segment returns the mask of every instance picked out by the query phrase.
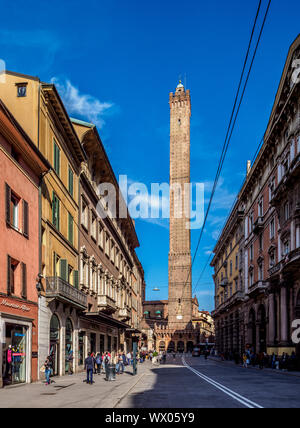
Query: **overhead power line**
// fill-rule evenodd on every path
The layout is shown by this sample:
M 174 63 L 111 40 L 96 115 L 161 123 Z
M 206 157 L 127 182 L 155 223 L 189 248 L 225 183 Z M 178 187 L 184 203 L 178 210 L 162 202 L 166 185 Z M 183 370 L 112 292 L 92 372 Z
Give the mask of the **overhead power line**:
M 212 203 L 219 179 L 223 166 L 228 149 L 233 133 L 240 110 L 251 73 L 263 32 L 270 7 L 271 3 L 271 0 L 268 1 L 268 5 L 266 10 L 254 52 L 252 58 L 247 76 L 244 85 L 236 113 L 235 112 L 236 107 L 240 93 L 241 88 L 248 60 L 256 25 L 260 10 L 261 6 L 261 0 L 260 0 L 257 11 L 256 16 L 252 30 L 247 52 L 235 100 L 223 148 L 217 171 L 215 180 L 213 188 L 208 206 L 203 225 L 198 242 L 193 260 L 192 267 L 195 261 L 200 245 L 205 227 Z M 198 287 L 200 280 L 198 280 L 195 289 Z M 207 261 L 206 268 L 208 264 Z

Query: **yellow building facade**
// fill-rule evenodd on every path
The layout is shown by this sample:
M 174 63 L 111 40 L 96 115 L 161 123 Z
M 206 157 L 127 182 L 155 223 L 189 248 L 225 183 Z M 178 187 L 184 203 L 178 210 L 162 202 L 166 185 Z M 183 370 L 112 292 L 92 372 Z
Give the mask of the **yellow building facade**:
M 40 209 L 40 274 L 44 277 L 40 282 L 40 301 L 39 334 L 40 364 L 52 351 L 55 365 L 55 374 L 61 375 L 65 373 L 66 367 L 66 341 L 70 341 L 69 345 L 72 349 L 76 345 L 77 311 L 86 309 L 86 297 L 79 290 L 79 241 L 78 230 L 79 206 L 79 177 L 81 164 L 85 159 L 84 153 L 79 140 L 59 95 L 54 85 L 41 82 L 38 78 L 7 71 L 5 71 L 4 82 L 0 87 L 0 97 L 6 104 L 19 123 L 52 166 L 50 172 L 44 176 L 41 186 Z

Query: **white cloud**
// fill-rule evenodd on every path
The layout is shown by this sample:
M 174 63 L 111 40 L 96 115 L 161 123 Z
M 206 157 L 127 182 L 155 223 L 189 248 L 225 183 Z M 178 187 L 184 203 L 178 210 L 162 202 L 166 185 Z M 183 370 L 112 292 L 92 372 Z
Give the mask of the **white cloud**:
M 98 99 L 93 96 L 86 94 L 80 93 L 79 89 L 74 86 L 69 80 L 62 82 L 58 79 L 54 77 L 50 81 L 57 86 L 56 87 L 62 99 L 69 114 L 77 114 L 83 119 L 91 122 L 101 129 L 105 123 L 104 117 L 108 112 L 115 104 L 108 102 L 102 102 Z

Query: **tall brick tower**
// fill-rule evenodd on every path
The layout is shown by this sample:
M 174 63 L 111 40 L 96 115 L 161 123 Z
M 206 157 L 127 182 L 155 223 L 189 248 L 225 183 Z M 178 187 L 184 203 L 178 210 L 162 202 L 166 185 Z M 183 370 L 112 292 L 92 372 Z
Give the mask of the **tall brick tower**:
M 190 91 L 185 89 L 180 82 L 176 89 L 175 94 L 171 93 L 169 101 L 170 105 L 170 186 L 176 185 L 180 185 L 182 192 L 182 204 L 178 204 L 174 198 L 176 192 L 170 192 L 170 241 L 169 264 L 169 293 L 168 316 L 168 323 L 171 328 L 180 330 L 184 330 L 186 326 L 192 319 L 191 258 L 191 247 L 190 230 L 187 226 L 188 221 L 187 216 L 190 211 L 190 190 L 184 189 L 184 185 L 190 182 L 190 126 L 191 108 Z M 174 204 L 177 208 L 174 213 Z M 184 204 L 189 208 L 184 209 Z M 179 215 L 182 209 L 182 216 Z

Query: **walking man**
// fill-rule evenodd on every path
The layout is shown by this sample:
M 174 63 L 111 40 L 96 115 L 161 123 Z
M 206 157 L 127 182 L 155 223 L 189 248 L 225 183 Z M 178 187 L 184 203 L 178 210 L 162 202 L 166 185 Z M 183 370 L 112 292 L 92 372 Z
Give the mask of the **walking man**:
M 91 355 L 91 353 L 88 353 L 88 357 L 85 360 L 85 368 L 87 372 L 87 381 L 86 379 L 87 384 L 93 384 L 93 378 L 94 364 L 94 359 Z

